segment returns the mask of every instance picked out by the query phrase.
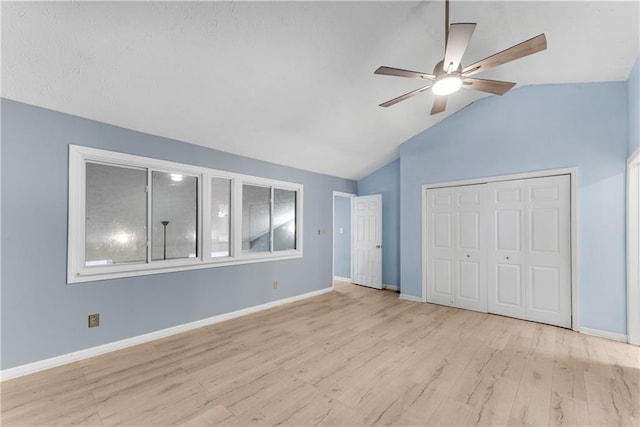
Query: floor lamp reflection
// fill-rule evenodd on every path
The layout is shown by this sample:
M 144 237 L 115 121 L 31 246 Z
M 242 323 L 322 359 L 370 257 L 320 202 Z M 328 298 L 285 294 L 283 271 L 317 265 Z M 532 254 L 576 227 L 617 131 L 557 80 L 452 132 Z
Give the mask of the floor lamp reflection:
M 163 259 L 166 260 L 166 253 L 167 245 L 166 238 L 167 226 L 169 223 L 169 221 L 165 221 L 167 220 L 161 222 L 164 228 L 164 230 L 163 237 L 164 235 L 163 244 Z

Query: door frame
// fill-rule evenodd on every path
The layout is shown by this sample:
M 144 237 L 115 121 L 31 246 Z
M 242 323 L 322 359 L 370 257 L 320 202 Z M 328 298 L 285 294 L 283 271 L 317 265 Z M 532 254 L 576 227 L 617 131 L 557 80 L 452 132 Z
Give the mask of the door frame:
M 640 149 L 637 149 L 627 160 L 626 230 L 627 262 L 627 339 L 628 343 L 635 345 L 640 345 Z
M 335 243 L 333 238 L 333 234 L 335 229 L 335 201 L 336 197 L 342 197 L 350 199 L 358 195 L 354 193 L 349 193 L 337 191 L 333 191 L 332 198 L 332 231 L 331 235 L 332 239 L 332 287 L 334 287 L 335 275 Z M 350 261 L 350 266 L 352 265 L 352 254 L 350 249 L 349 253 Z M 349 283 L 352 279 L 352 273 L 350 267 L 349 273 Z M 350 216 L 350 221 L 354 220 L 353 219 L 353 213 L 351 209 Z M 351 236 L 349 236 L 349 237 L 351 241 Z
M 421 219 L 422 225 L 421 261 L 422 267 L 422 292 L 421 299 L 422 303 L 427 303 L 427 269 L 426 258 L 428 237 L 427 232 L 427 190 L 437 188 L 459 186 L 525 179 L 546 177 L 558 175 L 570 175 L 570 213 L 571 279 L 571 329 L 578 332 L 580 324 L 579 319 L 578 276 L 577 262 L 578 258 L 578 237 L 577 233 L 578 219 L 577 215 L 578 209 L 578 167 L 572 167 L 568 168 L 552 169 L 522 173 L 453 181 L 423 184 L 421 189 L 422 205 Z

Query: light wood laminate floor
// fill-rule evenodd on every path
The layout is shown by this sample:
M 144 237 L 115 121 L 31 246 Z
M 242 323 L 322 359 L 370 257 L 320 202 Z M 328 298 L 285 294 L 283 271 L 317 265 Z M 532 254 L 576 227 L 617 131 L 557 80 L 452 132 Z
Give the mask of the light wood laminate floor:
M 319 425 L 640 425 L 640 348 L 589 336 L 555 327 L 445 307 L 399 300 L 396 293 L 337 283 L 335 292 L 2 383 L 2 425 Z

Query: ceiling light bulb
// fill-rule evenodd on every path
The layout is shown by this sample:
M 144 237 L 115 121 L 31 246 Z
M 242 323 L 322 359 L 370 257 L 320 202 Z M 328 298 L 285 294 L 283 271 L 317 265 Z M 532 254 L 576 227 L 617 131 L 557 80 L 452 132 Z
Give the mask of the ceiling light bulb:
M 461 88 L 462 84 L 462 79 L 457 75 L 453 75 L 445 74 L 437 78 L 432 88 L 433 93 L 439 96 L 452 94 Z
M 183 180 L 183 175 L 179 174 L 172 173 L 170 176 L 171 176 L 171 180 L 175 182 L 179 182 Z

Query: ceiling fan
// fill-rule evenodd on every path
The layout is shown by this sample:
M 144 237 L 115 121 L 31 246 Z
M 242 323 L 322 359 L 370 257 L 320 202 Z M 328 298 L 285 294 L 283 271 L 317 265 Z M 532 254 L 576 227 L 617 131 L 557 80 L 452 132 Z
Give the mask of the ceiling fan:
M 444 112 L 447 102 L 447 96 L 455 92 L 460 88 L 471 89 L 498 95 L 502 95 L 512 88 L 517 83 L 473 78 L 469 77 L 475 74 L 546 49 L 547 45 L 544 33 L 462 68 L 462 58 L 477 23 L 454 23 L 449 26 L 449 0 L 445 0 L 445 50 L 444 59 L 438 62 L 435 66 L 432 74 L 383 66 L 379 67 L 374 73 L 384 75 L 430 80 L 430 84 L 380 104 L 383 107 L 388 107 L 426 91 L 431 88 L 435 98 L 430 115 Z

